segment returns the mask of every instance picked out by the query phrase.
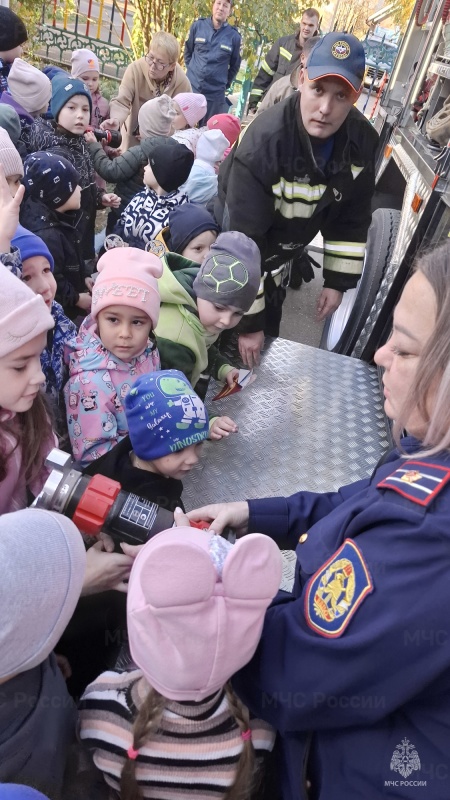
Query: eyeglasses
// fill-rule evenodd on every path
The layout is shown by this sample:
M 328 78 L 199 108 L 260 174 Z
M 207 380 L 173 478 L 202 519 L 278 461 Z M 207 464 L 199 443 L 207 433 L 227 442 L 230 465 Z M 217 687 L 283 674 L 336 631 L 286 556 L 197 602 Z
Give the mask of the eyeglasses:
M 157 70 L 161 71 L 170 66 L 170 63 L 164 63 L 157 59 L 149 53 L 148 53 L 145 58 L 149 66 L 154 66 Z

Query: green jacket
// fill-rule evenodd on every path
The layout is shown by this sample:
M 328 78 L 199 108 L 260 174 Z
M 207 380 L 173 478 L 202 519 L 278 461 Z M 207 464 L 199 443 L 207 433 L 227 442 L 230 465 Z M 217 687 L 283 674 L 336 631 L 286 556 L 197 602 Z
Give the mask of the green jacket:
M 195 296 L 192 286 L 199 269 L 198 264 L 170 251 L 162 257 L 163 267 L 163 274 L 158 282 L 161 298 L 160 317 L 155 331 L 162 369 L 177 369 L 183 372 L 194 387 L 203 371 L 207 371 L 216 379 L 223 380 L 228 372 L 233 368 L 214 345 L 218 335 L 208 333 L 199 320 Z

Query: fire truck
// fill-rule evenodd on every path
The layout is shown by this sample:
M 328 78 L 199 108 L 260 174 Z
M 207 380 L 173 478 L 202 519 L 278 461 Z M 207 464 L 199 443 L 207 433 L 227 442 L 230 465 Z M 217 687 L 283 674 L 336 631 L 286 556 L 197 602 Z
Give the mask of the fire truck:
M 376 189 L 363 273 L 358 288 L 345 294 L 343 303 L 324 330 L 322 346 L 326 349 L 370 362 L 377 346 L 387 337 L 391 324 L 393 308 L 409 273 L 414 257 L 446 239 L 450 230 L 450 193 L 449 180 L 450 158 L 450 110 L 448 140 L 436 142 L 429 133 L 429 121 L 440 113 L 444 120 L 444 136 L 446 114 L 444 103 L 450 95 L 450 0 L 418 0 L 400 46 L 393 70 L 377 104 L 377 112 L 372 121 L 380 135 L 376 167 Z

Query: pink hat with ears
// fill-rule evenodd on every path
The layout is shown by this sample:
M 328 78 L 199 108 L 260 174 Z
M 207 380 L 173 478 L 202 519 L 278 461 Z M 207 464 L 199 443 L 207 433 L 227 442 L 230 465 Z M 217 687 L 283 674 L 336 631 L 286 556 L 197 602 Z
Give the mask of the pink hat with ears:
M 205 97 L 203 94 L 190 92 L 180 93 L 174 96 L 172 100 L 178 104 L 182 113 L 190 127 L 194 127 L 205 115 L 207 110 L 207 102 Z
M 151 685 L 165 697 L 172 700 L 200 701 L 221 688 L 231 676 L 252 658 L 261 636 L 265 612 L 279 587 L 282 573 L 281 554 L 275 542 L 267 536 L 258 533 L 246 535 L 233 545 L 216 534 L 187 527 L 176 527 L 156 535 L 142 549 L 135 560 L 130 576 L 127 603 L 128 636 L 132 658 Z
M 108 251 L 100 258 L 97 264 L 98 277 L 95 282 L 92 292 L 92 303 L 91 314 L 95 319 L 99 312 L 105 308 L 115 305 L 123 305 L 144 311 L 152 321 L 152 329 L 156 327 L 159 318 L 160 298 L 157 279 L 161 277 L 163 269 L 161 260 L 157 256 L 137 248 L 125 248 L 119 247 Z

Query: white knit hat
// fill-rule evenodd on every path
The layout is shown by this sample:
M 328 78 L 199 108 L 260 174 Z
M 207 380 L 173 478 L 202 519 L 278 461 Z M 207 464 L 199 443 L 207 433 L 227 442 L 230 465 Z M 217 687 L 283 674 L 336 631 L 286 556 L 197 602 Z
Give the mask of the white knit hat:
M 97 56 L 89 49 L 82 48 L 73 51 L 71 58 L 71 77 L 78 78 L 85 73 L 93 71 L 100 73 L 99 62 Z
M 8 87 L 12 97 L 18 103 L 30 114 L 37 112 L 49 104 L 52 93 L 52 89 L 51 82 L 45 74 L 30 64 L 19 58 L 15 58 L 8 76 Z
M 173 97 L 174 102 L 178 104 L 182 113 L 190 127 L 193 127 L 205 116 L 207 108 L 207 102 L 205 96 L 202 94 L 191 92 L 187 93 L 180 93 Z
M 0 592 L 0 679 L 24 672 L 42 663 L 55 647 L 73 614 L 80 595 L 84 578 L 86 554 L 82 537 L 75 525 L 67 518 L 49 511 L 38 509 L 26 509 L 2 515 L 0 519 L 0 559 L 1 569 Z
M 24 283 L 6 268 L 0 265 L 0 358 L 13 352 L 42 333 L 54 328 L 54 320 L 42 297 L 36 294 Z
M 211 165 L 223 160 L 225 151 L 229 146 L 229 142 L 225 135 L 219 130 L 209 130 L 203 133 L 198 141 L 196 151 L 196 159 L 203 161 Z
M 23 177 L 24 173 L 24 170 L 21 158 L 10 137 L 6 130 L 0 127 L 0 163 L 3 166 L 6 178 L 16 175 Z

